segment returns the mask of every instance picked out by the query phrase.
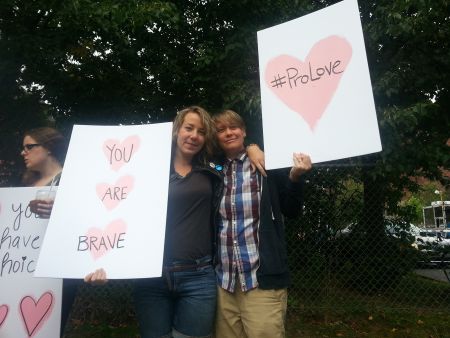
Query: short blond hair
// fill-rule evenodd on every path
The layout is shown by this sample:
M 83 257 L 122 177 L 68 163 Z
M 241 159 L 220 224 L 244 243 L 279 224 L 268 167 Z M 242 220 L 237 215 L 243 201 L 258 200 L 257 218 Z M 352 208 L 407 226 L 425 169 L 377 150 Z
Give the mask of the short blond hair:
M 213 116 L 213 120 L 215 124 L 220 123 L 234 124 L 238 126 L 240 128 L 245 131 L 246 127 L 245 123 L 243 119 L 239 114 L 234 111 L 230 109 L 226 109 L 221 112 L 216 114 Z

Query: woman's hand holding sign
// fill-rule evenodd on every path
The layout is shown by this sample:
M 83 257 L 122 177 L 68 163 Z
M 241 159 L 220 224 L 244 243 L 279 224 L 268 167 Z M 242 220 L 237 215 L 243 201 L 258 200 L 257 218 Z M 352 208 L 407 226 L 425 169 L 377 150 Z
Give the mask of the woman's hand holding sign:
M 100 268 L 89 274 L 85 276 L 84 281 L 87 283 L 95 285 L 103 285 L 107 283 L 108 281 L 105 270 L 101 268 Z

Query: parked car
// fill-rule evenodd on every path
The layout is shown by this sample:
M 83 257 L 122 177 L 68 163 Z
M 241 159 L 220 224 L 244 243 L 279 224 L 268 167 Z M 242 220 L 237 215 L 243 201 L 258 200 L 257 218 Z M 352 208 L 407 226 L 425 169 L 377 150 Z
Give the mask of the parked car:
M 414 237 L 418 236 L 421 229 L 413 224 L 401 221 L 395 221 L 388 219 L 384 219 L 384 228 L 386 235 L 397 238 L 403 238 L 408 235 Z M 352 223 L 337 232 L 337 236 L 346 236 L 350 234 L 353 230 L 357 224 L 356 223 Z
M 421 229 L 418 235 L 416 235 L 416 241 L 423 244 L 437 244 L 438 242 L 438 233 L 436 230 L 428 229 Z
M 443 238 L 444 239 L 450 240 L 450 229 L 446 230 L 442 230 Z
M 395 238 L 411 241 L 413 247 L 424 252 L 434 252 L 439 251 L 439 248 L 450 247 L 450 230 L 441 230 L 421 228 L 411 223 L 389 219 L 385 219 L 384 222 L 386 235 Z M 357 224 L 352 223 L 351 224 L 342 229 L 337 232 L 336 236 L 347 236 L 351 234 Z
M 439 248 L 450 246 L 450 230 L 428 229 L 420 229 L 415 241 L 419 249 L 426 250 L 435 250 Z
M 438 237 L 439 245 L 444 246 L 450 246 L 450 230 L 443 230 L 438 233 Z

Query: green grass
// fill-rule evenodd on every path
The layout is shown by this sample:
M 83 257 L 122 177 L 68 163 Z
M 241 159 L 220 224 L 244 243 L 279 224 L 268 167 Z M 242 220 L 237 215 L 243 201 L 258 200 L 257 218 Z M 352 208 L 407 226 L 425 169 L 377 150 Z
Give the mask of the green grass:
M 332 313 L 312 311 L 290 311 L 287 320 L 287 338 L 313 338 L 336 337 L 357 337 L 378 338 L 382 337 L 429 338 L 450 338 L 450 315 L 449 311 L 424 310 L 420 311 L 404 310 L 385 310 L 387 311 L 366 312 L 362 311 L 350 312 L 336 312 Z M 96 323 L 73 325 L 64 338 L 136 338 L 140 336 L 135 322 L 115 328 L 101 323 Z
M 287 328 L 287 338 L 305 338 L 309 337 L 313 338 L 334 337 L 364 337 L 373 338 L 388 337 L 429 338 L 446 338 L 450 337 L 450 331 L 449 327 L 450 319 L 450 315 L 448 311 L 441 311 L 429 310 L 425 311 L 403 310 L 380 310 L 375 312 L 367 311 L 325 312 L 307 311 L 291 313 L 288 317 Z
M 331 288 L 329 283 L 325 290 L 320 283 L 299 284 L 295 285 L 310 285 L 307 289 L 294 288 L 290 291 L 286 338 L 364 337 L 373 338 L 387 337 L 424 338 L 450 338 L 450 284 L 433 281 L 411 274 L 399 284 L 379 294 L 369 296 L 350 290 L 336 287 Z M 139 338 L 138 331 L 128 292 L 119 293 L 120 289 L 105 290 L 98 296 L 86 293 L 78 299 L 72 320 L 67 328 L 65 338 Z
M 137 338 L 139 337 L 137 325 L 136 323 L 131 323 L 127 326 L 115 327 L 110 326 L 100 323 L 86 323 L 82 324 L 76 325 L 71 325 L 68 329 L 63 338 L 104 338 L 108 337 L 115 338 Z

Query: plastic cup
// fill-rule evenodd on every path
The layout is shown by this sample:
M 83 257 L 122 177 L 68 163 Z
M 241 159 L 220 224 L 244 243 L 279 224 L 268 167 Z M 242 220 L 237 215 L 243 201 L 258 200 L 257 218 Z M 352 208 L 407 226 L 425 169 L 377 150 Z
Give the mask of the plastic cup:
M 38 190 L 36 193 L 35 199 L 38 200 L 49 202 L 50 201 L 54 201 L 56 194 L 56 190 L 52 190 L 46 189 L 44 190 Z

